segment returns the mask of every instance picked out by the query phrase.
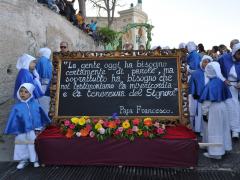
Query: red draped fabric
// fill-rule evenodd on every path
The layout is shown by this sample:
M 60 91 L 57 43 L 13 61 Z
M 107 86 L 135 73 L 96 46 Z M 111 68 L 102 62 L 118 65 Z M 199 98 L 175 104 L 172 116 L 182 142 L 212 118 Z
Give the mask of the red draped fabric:
M 110 138 L 102 142 L 98 142 L 96 138 L 84 137 L 80 138 L 76 137 L 69 139 L 62 135 L 58 126 L 50 126 L 41 133 L 37 138 L 35 144 L 40 162 L 49 165 L 113 165 L 133 166 L 152 167 L 192 167 L 197 166 L 198 156 L 198 145 L 195 134 L 190 130 L 183 126 L 167 127 L 167 134 L 162 138 L 149 139 L 145 138 L 137 138 L 132 142 L 126 139 L 119 139 Z

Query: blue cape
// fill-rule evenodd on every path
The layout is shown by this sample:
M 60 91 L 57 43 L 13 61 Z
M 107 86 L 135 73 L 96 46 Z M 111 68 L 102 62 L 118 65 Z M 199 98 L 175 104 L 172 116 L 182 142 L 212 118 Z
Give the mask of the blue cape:
M 38 128 L 42 127 L 47 124 L 50 123 L 50 120 L 44 111 L 36 101 L 36 100 L 32 98 L 32 99 L 27 102 L 28 103 L 23 102 L 19 102 L 14 105 L 10 113 L 6 127 L 4 133 L 7 134 L 15 134 L 15 135 L 28 132 L 35 129 L 36 128 Z
M 40 57 L 36 66 L 36 69 L 41 79 L 50 79 L 51 81 L 52 75 L 52 65 L 51 61 L 47 58 L 43 56 L 41 57 Z
M 204 101 L 218 102 L 225 101 L 227 99 L 232 97 L 231 93 L 229 89 L 225 84 L 224 82 L 219 79 L 219 78 L 216 77 L 211 79 L 210 80 L 205 87 L 199 101 L 202 103 Z
M 15 82 L 14 94 L 14 98 L 17 98 L 17 92 L 21 84 L 26 83 L 30 83 L 34 85 L 35 87 L 34 91 L 33 92 L 34 99 L 35 98 L 37 98 L 43 96 L 43 94 L 41 90 L 38 85 L 34 82 L 34 78 L 35 78 L 33 74 L 28 70 L 24 69 L 21 69 L 18 74 Z
M 224 54 L 218 59 L 221 69 L 221 71 L 224 77 L 227 79 L 232 66 L 233 66 L 234 63 L 235 65 L 235 67 L 237 75 L 237 80 L 240 81 L 240 62 L 234 62 L 232 56 L 232 54 L 230 53 L 226 53 Z
M 199 69 L 193 72 L 189 81 L 189 89 L 188 87 L 189 94 L 192 94 L 194 98 L 195 99 L 199 99 L 205 86 L 205 84 L 204 71 L 201 69 Z
M 197 53 L 196 49 L 195 51 L 192 51 L 187 57 L 187 64 L 188 64 L 190 69 L 192 70 L 196 70 L 200 68 L 200 66 L 201 56 Z
M 45 93 L 45 96 L 50 96 L 50 92 L 51 82 L 51 80 L 47 86 Z

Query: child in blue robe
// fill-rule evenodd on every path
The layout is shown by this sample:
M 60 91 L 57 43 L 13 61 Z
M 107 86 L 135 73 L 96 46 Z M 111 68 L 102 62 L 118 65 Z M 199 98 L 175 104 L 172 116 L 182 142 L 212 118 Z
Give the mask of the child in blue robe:
M 23 54 L 18 60 L 16 66 L 19 71 L 17 76 L 16 78 L 14 92 L 14 98 L 18 99 L 17 98 L 17 92 L 21 84 L 25 83 L 29 83 L 33 84 L 35 88 L 33 94 L 34 98 L 36 98 L 36 99 L 44 95 L 43 94 L 41 87 L 41 85 L 39 80 L 39 76 L 35 68 L 36 64 L 36 58 L 33 57 L 27 54 Z
M 18 165 L 17 164 L 17 169 L 23 169 L 28 163 L 28 161 L 33 162 L 34 167 L 39 167 L 38 159 L 37 155 L 35 151 L 34 142 L 36 137 L 35 130 L 39 130 L 43 128 L 47 124 L 51 121 L 50 120 L 43 110 L 33 97 L 34 85 L 30 83 L 25 83 L 19 86 L 17 93 L 17 98 L 20 100 L 12 107 L 4 133 L 7 134 L 11 134 L 16 135 L 15 140 L 14 156 L 14 160 L 20 161 Z
M 46 48 L 41 48 L 39 51 L 40 58 L 38 60 L 36 67 L 37 72 L 38 72 L 41 85 L 42 91 L 43 89 L 44 97 L 43 95 L 40 99 L 39 97 L 39 102 L 46 113 L 47 115 L 49 111 L 50 97 L 45 94 L 47 94 L 46 92 L 47 88 L 50 83 L 52 76 L 52 63 L 50 59 L 51 54 L 51 50 L 49 48 L 45 47 Z
M 233 47 L 232 53 L 225 54 L 219 58 L 219 61 L 222 73 L 224 78 L 222 78 L 225 83 L 228 84 L 232 95 L 232 98 L 230 99 L 226 102 L 229 115 L 228 117 L 229 119 L 232 132 L 232 137 L 235 138 L 239 138 L 240 126 L 240 105 L 239 92 L 239 88 L 237 87 L 240 81 L 240 59 L 238 59 L 236 55 L 239 50 L 240 52 L 240 43 L 236 43 Z
M 227 117 L 228 113 L 226 110 L 226 103 L 225 105 L 226 100 L 232 97 L 229 89 L 227 85 L 220 79 L 219 79 L 217 75 L 220 70 L 220 65 L 216 62 L 211 62 L 206 66 L 205 71 L 209 79 L 210 79 L 203 91 L 199 101 L 202 103 L 202 108 L 203 120 L 208 121 L 207 130 L 208 134 L 207 135 L 207 142 L 215 145 L 208 147 L 208 152 L 203 155 L 209 158 L 221 159 L 225 152 L 226 151 L 230 151 L 232 148 L 231 136 L 230 129 L 230 125 Z
M 198 65 L 200 64 L 201 58 L 200 54 L 197 51 L 197 47 L 195 43 L 190 41 L 190 42 L 187 43 L 187 48 L 189 55 L 188 53 L 187 59 L 188 69 L 188 73 L 190 74 L 201 67 Z
M 204 55 L 201 60 L 200 65 L 200 69 L 197 70 L 193 72 L 189 81 L 189 93 L 192 97 L 194 100 L 198 101 L 206 84 L 207 84 L 209 80 L 207 76 L 206 77 L 205 69 L 206 65 L 213 60 L 210 56 Z M 191 115 L 193 116 L 195 116 L 190 118 L 191 123 L 190 121 L 192 127 L 195 132 L 203 132 L 203 124 L 201 108 L 201 103 L 197 102 L 196 106 L 194 107 L 190 107 Z

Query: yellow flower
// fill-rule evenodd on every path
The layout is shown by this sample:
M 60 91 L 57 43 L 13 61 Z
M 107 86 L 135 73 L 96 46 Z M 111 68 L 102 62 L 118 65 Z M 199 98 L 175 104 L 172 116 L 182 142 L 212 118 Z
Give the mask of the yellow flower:
M 148 117 L 149 118 L 144 118 L 144 122 L 147 121 L 152 121 L 152 119 Z
M 79 125 L 83 126 L 83 124 L 84 126 L 86 122 L 85 117 L 84 119 L 83 117 L 79 119 Z
M 125 129 L 128 129 L 130 126 L 130 124 L 128 120 L 126 120 L 122 123 L 122 127 Z
M 89 116 L 83 116 L 82 118 L 86 120 L 90 119 L 89 118 Z
M 75 124 L 77 124 L 79 122 L 79 118 L 75 117 L 73 117 L 72 119 L 71 117 L 71 122 Z
M 102 125 L 99 123 L 98 122 L 95 126 L 95 129 L 100 130 L 98 129 L 102 128 Z
M 138 130 L 137 133 L 140 137 L 141 136 L 143 132 L 141 131 L 143 130 Z

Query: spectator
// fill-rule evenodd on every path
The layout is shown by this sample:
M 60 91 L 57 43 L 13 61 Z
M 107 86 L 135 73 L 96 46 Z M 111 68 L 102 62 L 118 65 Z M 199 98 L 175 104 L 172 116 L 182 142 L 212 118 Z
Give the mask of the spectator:
M 90 35 L 92 36 L 95 41 L 97 38 L 97 32 L 96 34 L 97 28 L 97 21 L 95 21 L 91 20 L 90 27 L 90 32 L 92 32 Z
M 60 44 L 60 51 L 61 53 L 65 53 L 69 51 L 68 48 L 68 43 L 66 41 L 62 41 Z
M 83 30 L 84 29 L 84 25 L 85 21 L 84 23 L 85 20 L 83 16 L 82 15 L 81 11 L 79 11 L 77 15 L 76 13 L 77 26 L 81 29 Z
M 90 32 L 90 24 L 87 24 L 85 28 L 85 32 L 89 34 Z
M 227 47 L 223 44 L 219 45 L 219 50 L 220 56 L 224 55 L 224 54 L 228 53 L 228 51 Z
M 144 45 L 142 43 L 140 46 L 139 44 L 139 49 L 140 51 L 144 51 L 145 49 Z
M 201 58 L 205 55 L 206 55 L 206 52 L 204 47 L 202 43 L 198 44 L 198 53 L 200 54 Z
M 97 27 L 96 23 L 97 25 L 97 21 L 91 20 L 90 27 L 90 31 L 94 32 L 95 30 L 96 32 Z
M 38 0 L 38 2 L 44 4 L 48 5 L 48 9 L 49 8 L 54 11 L 58 13 L 59 13 L 60 10 L 59 9 L 56 3 L 56 0 Z
M 75 0 L 69 1 L 65 0 L 66 4 L 66 6 L 64 10 L 65 12 L 66 18 L 75 25 L 77 25 L 77 23 L 75 15 L 76 11 L 73 7 L 73 2 L 74 4 Z
M 219 50 L 218 46 L 213 46 L 211 52 L 210 56 L 212 57 L 214 61 L 217 61 L 219 57 L 218 50 Z
M 65 12 L 66 6 L 66 1 L 64 0 L 56 0 L 56 5 L 58 6 L 59 10 L 59 14 L 64 15 L 62 16 L 66 16 Z
M 162 47 L 160 46 L 154 46 L 153 48 L 152 46 L 153 54 L 153 55 L 157 56 L 161 55 L 161 53 Z

